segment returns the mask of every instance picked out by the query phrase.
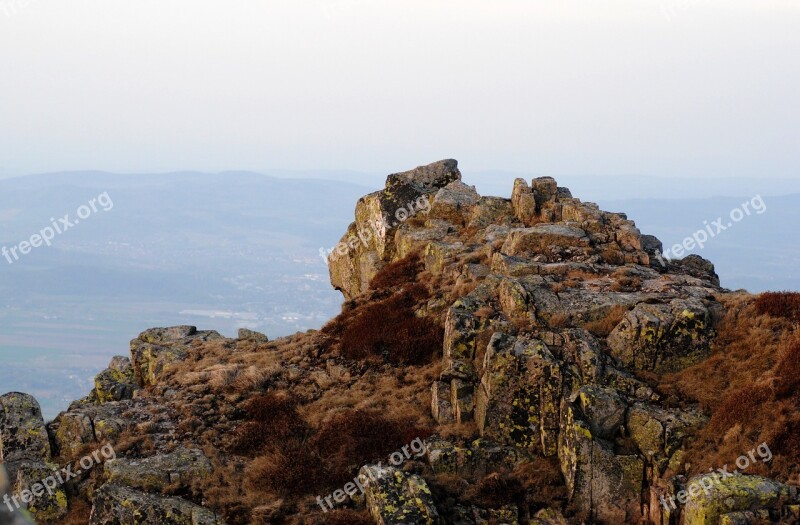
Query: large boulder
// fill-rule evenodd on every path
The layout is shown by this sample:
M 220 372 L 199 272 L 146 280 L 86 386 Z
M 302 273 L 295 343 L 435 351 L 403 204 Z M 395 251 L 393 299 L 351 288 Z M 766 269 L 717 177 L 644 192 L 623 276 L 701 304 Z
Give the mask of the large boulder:
M 138 386 L 143 387 L 157 384 L 160 378 L 175 364 L 185 359 L 187 355 L 187 347 L 195 341 L 206 341 L 220 339 L 225 339 L 215 331 L 199 331 L 193 326 L 176 326 L 167 328 L 154 328 L 144 331 L 130 343 L 132 365 Z
M 682 514 L 683 525 L 718 525 L 726 514 L 740 512 L 766 511 L 767 517 L 781 515 L 783 506 L 787 504 L 796 503 L 797 489 L 763 477 L 737 474 L 730 476 L 705 474 L 695 477 L 688 481 L 683 495 L 687 498 Z
M 641 513 L 641 494 L 644 478 L 644 462 L 640 457 L 633 455 L 616 455 L 611 444 L 592 435 L 589 425 L 578 418 L 579 408 L 566 401 L 563 407 L 558 449 L 562 473 L 566 482 L 569 498 L 579 518 L 585 522 L 610 524 L 637 523 Z
M 27 394 L 13 392 L 0 396 L 0 462 L 12 466 L 15 462 L 26 461 L 46 462 L 51 457 L 51 452 L 48 434 L 45 426 L 40 407 L 35 398 Z
M 704 360 L 710 353 L 710 343 L 714 334 L 711 312 L 699 299 L 674 299 L 666 304 L 639 303 L 633 310 L 626 313 L 622 321 L 614 329 L 608 337 L 609 352 L 627 367 L 636 370 L 662 373 L 678 371 Z
M 224 525 L 224 520 L 213 511 L 180 498 L 174 497 L 165 497 L 149 494 L 126 487 L 114 484 L 106 484 L 95 493 L 89 525 L 130 525 L 147 524 L 170 525 Z
M 411 524 L 432 525 L 438 522 L 439 516 L 432 497 L 431 492 L 423 478 L 417 475 L 409 474 L 395 468 L 376 465 L 363 466 L 359 473 L 359 482 L 364 487 L 367 507 L 377 525 L 406 525 Z
M 11 507 L 4 503 L 0 504 L 0 525 L 32 525 L 33 522 L 31 521 L 24 510 L 17 509 L 12 503 Z M 0 499 L 5 500 L 6 495 L 10 497 L 12 492 L 8 476 L 4 466 L 0 463 Z
M 341 241 L 328 258 L 330 276 L 332 285 L 344 294 L 346 299 L 350 299 L 367 290 L 370 281 L 385 263 L 390 261 L 397 254 L 395 237 L 400 226 L 411 217 L 430 212 L 434 194 L 451 183 L 460 180 L 461 176 L 455 160 L 444 160 L 426 166 L 422 166 L 410 171 L 387 176 L 385 188 L 361 198 L 356 205 L 355 220 L 349 227 Z M 457 202 L 456 193 L 464 193 L 453 187 L 453 195 L 442 197 L 442 210 Z
M 23 498 L 24 506 L 34 517 L 37 521 L 50 523 L 57 522 L 66 516 L 68 509 L 68 505 L 66 492 L 58 481 L 60 475 L 58 466 L 36 462 L 25 461 L 18 464 L 14 492 Z
M 107 369 L 96 376 L 94 382 L 94 388 L 90 394 L 90 399 L 97 403 L 103 403 L 131 399 L 137 387 L 135 374 L 129 358 L 121 356 L 116 356 L 111 361 Z

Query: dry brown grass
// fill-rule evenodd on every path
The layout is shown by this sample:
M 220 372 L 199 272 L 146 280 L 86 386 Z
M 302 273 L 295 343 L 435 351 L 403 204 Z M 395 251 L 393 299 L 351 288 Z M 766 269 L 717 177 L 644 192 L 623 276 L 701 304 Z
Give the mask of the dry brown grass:
M 630 268 L 622 267 L 610 274 L 613 281 L 611 288 L 613 291 L 622 292 L 634 292 L 641 289 L 642 282 L 640 278 L 633 274 L 632 274 Z
M 596 336 L 602 338 L 606 338 L 622 320 L 628 309 L 622 305 L 616 305 L 611 308 L 603 318 L 585 323 L 584 328 Z
M 332 338 L 330 347 L 336 347 L 341 355 L 352 360 L 391 363 L 395 365 L 420 365 L 428 363 L 441 354 L 444 336 L 444 332 L 441 326 L 431 318 L 418 316 L 416 312 L 429 297 L 428 289 L 423 284 L 415 283 L 403 287 L 393 292 L 376 292 L 354 307 L 347 309 L 324 327 L 322 332 Z
M 758 313 L 786 319 L 795 322 L 800 322 L 800 293 L 794 292 L 768 292 L 759 295 L 754 304 L 755 308 Z
M 704 362 L 678 373 L 665 376 L 658 387 L 678 401 L 696 401 L 711 414 L 710 422 L 691 443 L 688 458 L 693 473 L 730 463 L 762 442 L 767 442 L 775 457 L 769 464 L 757 463 L 747 473 L 766 475 L 783 480 L 798 481 L 798 463 L 800 459 L 800 439 L 797 432 L 800 427 L 800 367 L 800 337 L 790 320 L 759 313 L 754 297 L 747 295 L 738 295 L 722 300 L 728 311 L 719 326 L 712 356 Z

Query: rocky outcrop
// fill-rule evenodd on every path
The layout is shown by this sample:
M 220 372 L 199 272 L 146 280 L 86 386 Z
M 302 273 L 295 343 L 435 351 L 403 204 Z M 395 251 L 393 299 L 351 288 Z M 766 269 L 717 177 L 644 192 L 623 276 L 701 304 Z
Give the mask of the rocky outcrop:
M 194 504 L 181 498 L 156 496 L 115 484 L 107 484 L 99 489 L 94 498 L 89 525 L 125 525 L 132 524 L 187 525 L 224 525 L 224 520 L 211 510 Z
M 432 525 L 438 522 L 439 517 L 430 491 L 424 479 L 419 476 L 407 474 L 395 468 L 378 466 L 364 466 L 359 473 L 359 480 L 365 491 L 367 508 L 377 525 L 404 525 L 409 524 Z
M 160 492 L 166 489 L 169 485 L 187 487 L 194 481 L 207 476 L 213 471 L 210 461 L 198 450 L 191 450 L 180 447 L 174 451 L 142 459 L 133 459 L 119 458 L 105 464 L 105 477 L 108 482 L 146 491 Z
M 409 218 L 424 218 L 431 210 L 432 202 L 437 192 L 455 181 L 460 181 L 461 177 L 456 160 L 444 160 L 412 171 L 389 175 L 384 189 L 361 198 L 356 205 L 355 220 L 350 226 L 339 244 L 329 258 L 329 268 L 332 284 L 349 299 L 367 290 L 369 283 L 378 270 L 397 254 L 396 234 Z M 461 187 L 452 187 L 442 196 L 436 208 L 443 212 L 466 203 L 471 199 Z
M 161 377 L 168 371 L 170 366 L 185 359 L 187 354 L 186 347 L 195 342 L 202 342 L 214 339 L 222 339 L 221 335 L 214 331 L 199 331 L 193 326 L 178 326 L 167 328 L 155 328 L 147 330 L 131 341 L 131 359 L 135 376 L 138 386 L 143 387 L 156 385 Z
M 440 363 L 419 369 L 424 379 L 411 377 L 417 370 L 349 359 L 329 347 L 336 330 L 271 341 L 263 334 L 242 328 L 235 340 L 189 326 L 149 329 L 130 342 L 131 358 L 117 357 L 96 378 L 94 391 L 45 427 L 34 399 L 18 393 L 0 397 L 0 453 L 19 485 L 47 473 L 52 452 L 68 459 L 107 442 L 124 442 L 125 452 L 69 488 L 93 504 L 91 524 L 155 523 L 186 524 L 223 523 L 202 500 L 218 486 L 201 495 L 199 487 L 214 485 L 228 467 L 235 477 L 254 476 L 231 443 L 241 429 L 262 431 L 250 440 L 268 470 L 281 451 L 259 449 L 263 426 L 286 415 L 265 411 L 251 427 L 242 419 L 253 410 L 248 398 L 271 390 L 288 390 L 301 406 L 323 400 L 325 408 L 357 405 L 402 412 L 398 404 L 360 397 L 366 383 L 380 385 L 380 395 L 397 390 L 430 404 L 430 419 L 417 412 L 416 423 L 435 426 L 423 452 L 396 468 L 371 463 L 347 465 L 365 491 L 348 505 L 368 512 L 377 524 L 455 523 L 461 525 L 497 523 L 547 525 L 649 523 L 661 525 L 734 524 L 800 520 L 796 489 L 765 478 L 735 476 L 676 506 L 662 506 L 698 481 L 684 479 L 687 442 L 708 420 L 698 408 L 680 406 L 653 389 L 652 377 L 684 369 L 710 356 L 725 293 L 711 263 L 698 256 L 660 263 L 661 241 L 642 233 L 624 214 L 608 212 L 576 198 L 551 177 L 515 181 L 510 199 L 481 196 L 462 180 L 456 161 L 447 160 L 389 176 L 383 189 L 358 200 L 353 223 L 329 258 L 330 281 L 348 300 L 343 316 L 394 292 L 369 288 L 375 274 L 387 265 L 413 255 L 428 292 L 409 309 L 444 329 Z M 243 502 L 222 501 L 240 522 L 275 522 L 306 510 L 301 496 L 268 494 L 269 500 L 247 513 Z M 209 363 L 205 351 L 213 349 L 226 357 L 224 363 Z M 296 521 L 313 523 L 326 518 L 317 515 Z

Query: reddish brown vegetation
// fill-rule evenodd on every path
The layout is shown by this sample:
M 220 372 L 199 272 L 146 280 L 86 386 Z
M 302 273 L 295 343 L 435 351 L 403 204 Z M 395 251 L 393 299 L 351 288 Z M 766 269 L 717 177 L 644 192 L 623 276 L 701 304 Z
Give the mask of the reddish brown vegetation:
M 299 435 L 285 437 L 279 441 L 269 441 L 262 447 L 265 451 L 247 467 L 246 478 L 251 489 L 273 492 L 286 496 L 313 494 L 340 486 L 353 478 L 361 466 L 373 461 L 385 461 L 387 456 L 418 438 L 424 439 L 430 436 L 430 430 L 413 427 L 408 421 L 392 420 L 375 411 L 349 410 L 336 414 L 307 436 L 305 432 Z
M 796 322 L 800 322 L 800 293 L 790 292 L 768 292 L 762 294 L 756 299 L 755 304 L 756 311 L 760 314 L 787 319 Z
M 414 283 L 418 275 L 422 269 L 422 265 L 418 254 L 415 253 L 395 262 L 388 264 L 377 273 L 370 283 L 370 290 L 384 290 L 407 284 Z
M 417 311 L 431 295 L 423 284 L 413 282 L 421 267 L 417 256 L 413 255 L 384 267 L 372 280 L 373 294 L 359 302 L 352 302 L 346 306 L 343 312 L 323 328 L 322 332 L 333 338 L 342 356 L 355 360 L 381 360 L 397 365 L 419 365 L 429 363 L 441 352 L 444 335 L 443 329 L 434 319 L 417 316 Z
M 302 437 L 308 429 L 297 411 L 297 403 L 286 394 L 268 393 L 251 399 L 247 402 L 245 409 L 251 420 L 238 427 L 234 440 L 233 449 L 238 452 L 255 452 L 271 445 L 279 444 L 283 441 L 292 437 Z
M 747 473 L 767 475 L 783 480 L 798 482 L 798 462 L 800 458 L 800 358 L 800 335 L 796 331 L 792 317 L 784 307 L 772 309 L 775 304 L 785 305 L 791 302 L 784 299 L 765 298 L 766 293 L 755 300 L 748 296 L 729 298 L 724 301 L 727 312 L 720 325 L 713 355 L 703 363 L 663 378 L 660 388 L 678 400 L 697 402 L 710 413 L 710 421 L 691 444 L 688 457 L 693 473 L 730 463 L 760 443 L 767 443 L 775 457 L 769 464 L 756 463 Z

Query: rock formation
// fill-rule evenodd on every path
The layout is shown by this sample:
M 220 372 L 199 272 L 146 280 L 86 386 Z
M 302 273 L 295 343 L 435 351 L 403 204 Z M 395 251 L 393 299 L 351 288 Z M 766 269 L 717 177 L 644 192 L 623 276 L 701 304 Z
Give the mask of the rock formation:
M 118 457 L 80 475 L 51 500 L 36 500 L 28 509 L 41 522 L 57 522 L 67 512 L 66 497 L 91 503 L 90 524 L 165 523 L 326 523 L 330 517 L 314 506 L 312 494 L 281 493 L 272 483 L 264 493 L 271 499 L 254 503 L 245 493 L 262 490 L 257 482 L 244 483 L 229 496 L 218 495 L 226 466 L 258 480 L 256 464 L 269 468 L 279 452 L 270 452 L 253 462 L 228 442 L 229 435 L 247 436 L 243 428 L 258 428 L 255 450 L 276 431 L 270 425 L 302 430 L 308 453 L 322 465 L 327 443 L 312 445 L 330 418 L 315 411 L 357 391 L 350 403 L 389 406 L 375 385 L 406 373 L 393 389 L 407 388 L 422 402 L 431 429 L 421 457 L 388 467 L 384 461 L 351 466 L 364 492 L 337 504 L 383 525 L 450 523 L 468 525 L 488 523 L 560 524 L 575 523 L 686 525 L 798 523 L 800 510 L 797 488 L 772 479 L 739 475 L 725 479 L 680 505 L 664 505 L 693 483 L 686 479 L 685 450 L 692 436 L 709 422 L 701 407 L 676 407 L 648 380 L 701 363 L 709 358 L 725 308 L 720 298 L 731 292 L 721 288 L 712 264 L 697 256 L 661 263 L 659 240 L 644 234 L 623 213 L 609 213 L 576 198 L 549 177 L 515 181 L 511 198 L 483 197 L 464 182 L 454 159 L 388 176 L 385 188 L 357 201 L 354 220 L 329 260 L 331 282 L 347 299 L 342 316 L 325 330 L 274 340 L 244 329 L 235 340 L 187 326 L 147 330 L 131 342 L 130 358 L 118 357 L 96 378 L 94 391 L 45 426 L 35 400 L 20 393 L 0 397 L 0 457 L 20 489 L 50 469 L 54 458 L 70 461 L 106 443 L 120 445 Z M 340 324 L 395 293 L 416 318 L 426 319 L 442 329 L 441 350 L 431 365 L 402 369 L 385 352 L 358 361 L 343 347 Z M 304 423 L 284 423 L 291 411 L 273 408 L 261 419 L 251 400 L 272 391 L 290 392 L 303 408 Z M 380 290 L 372 279 L 414 260 L 426 293 L 394 284 Z M 545 502 L 543 485 L 515 487 L 503 477 L 527 466 L 551 471 L 553 497 Z M 314 479 L 316 472 L 300 454 L 291 465 Z M 487 499 L 480 490 L 493 486 L 509 498 Z M 430 377 L 416 392 L 408 374 Z M 481 482 L 475 497 L 453 496 Z

